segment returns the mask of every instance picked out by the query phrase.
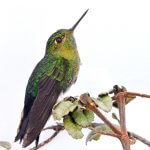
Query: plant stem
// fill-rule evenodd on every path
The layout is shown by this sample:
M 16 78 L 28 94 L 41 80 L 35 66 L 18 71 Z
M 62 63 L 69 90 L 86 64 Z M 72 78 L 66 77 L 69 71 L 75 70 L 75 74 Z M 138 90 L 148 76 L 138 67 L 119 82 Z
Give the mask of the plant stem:
M 95 133 L 109 136 L 115 137 L 119 139 L 121 137 L 117 134 L 111 133 L 107 133 L 102 131 L 98 131 L 94 128 L 93 127 L 89 127 L 89 129 L 90 129 Z
M 31 150 L 36 150 L 42 147 L 46 144 L 52 141 L 58 134 L 61 130 L 60 131 L 56 131 L 51 137 L 41 143 L 36 147 L 36 146 L 30 149 Z
M 126 150 L 130 150 L 130 142 L 127 131 L 126 127 L 126 123 L 125 110 L 125 97 L 123 92 L 121 92 L 117 94 L 116 97 L 117 102 L 119 110 L 120 121 L 120 125 L 122 134 L 120 140 L 122 144 L 123 149 Z
M 121 135 L 121 132 L 107 119 L 98 109 L 95 105 L 92 100 L 86 92 L 84 95 L 83 93 L 80 97 L 81 102 L 85 102 L 86 103 L 86 107 L 95 113 L 108 127 L 116 134 Z
M 137 96 L 141 97 L 150 98 L 150 95 L 138 93 L 132 92 L 125 92 L 124 91 L 125 95 L 132 96 Z
M 149 141 L 146 139 L 132 132 L 129 132 L 129 135 L 140 141 L 150 147 L 150 141 Z

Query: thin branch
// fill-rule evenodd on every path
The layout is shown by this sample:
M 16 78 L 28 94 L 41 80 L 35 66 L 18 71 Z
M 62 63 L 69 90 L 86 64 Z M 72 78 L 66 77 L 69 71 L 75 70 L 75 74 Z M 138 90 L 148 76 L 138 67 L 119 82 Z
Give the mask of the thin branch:
M 132 92 L 125 92 L 125 95 L 132 96 L 137 96 L 146 98 L 150 98 L 150 95 L 138 93 Z
M 47 130 L 55 130 L 55 132 L 52 136 L 38 145 L 38 148 L 34 147 L 29 150 L 36 150 L 42 147 L 52 141 L 58 134 L 58 133 L 56 134 L 57 131 L 54 129 L 56 129 L 60 128 L 60 124 L 56 125 L 54 125 L 44 128 L 43 131 Z M 109 136 L 115 137 L 119 139 L 120 136 L 116 134 L 109 134 L 108 132 L 108 134 L 104 132 L 98 131 L 94 128 L 98 126 L 102 124 L 100 123 L 94 123 L 96 122 L 92 123 L 91 127 L 88 128 L 91 129 L 93 132 Z M 134 138 L 149 146 L 150 148 L 150 141 L 149 141 L 146 139 L 132 132 L 130 132 L 128 131 L 129 136 L 130 138 Z M 62 129 L 59 131 L 59 132 L 64 130 L 64 126 L 61 124 Z
M 41 143 L 39 144 L 38 144 L 37 148 L 36 146 L 30 149 L 31 150 L 36 150 L 42 147 L 52 141 L 59 133 L 59 132 L 64 130 L 64 128 L 63 124 L 56 124 L 58 125 L 53 125 L 45 128 L 41 131 L 50 130 L 55 130 L 54 134 L 49 138 Z M 92 123 L 91 125 L 93 128 L 101 124 L 99 123 Z
M 125 110 L 125 99 L 124 92 L 121 92 L 117 94 L 116 97 L 117 102 L 119 110 L 120 121 L 120 125 L 122 134 L 120 140 L 122 144 L 123 149 L 126 150 L 130 150 L 130 139 L 129 139 L 126 127 L 126 123 Z
M 121 88 L 121 91 L 115 91 L 114 93 L 113 100 L 117 100 L 116 101 L 118 105 L 120 117 L 120 121 L 121 131 L 114 126 L 99 110 L 88 94 L 82 94 L 80 97 L 80 101 L 86 105 L 86 109 L 87 108 L 91 110 L 114 132 L 114 134 L 108 133 L 102 131 L 98 131 L 93 128 L 100 124 L 98 123 L 92 123 L 91 127 L 90 128 L 93 132 L 97 133 L 114 137 L 118 138 L 121 142 L 124 150 L 130 150 L 130 140 L 133 139 L 133 140 L 136 139 L 142 142 L 150 147 L 150 141 L 149 141 L 142 137 L 136 134 L 131 132 L 127 132 L 126 126 L 125 113 L 125 98 L 128 96 L 138 96 L 148 98 L 150 98 L 150 95 L 124 91 Z M 36 150 L 42 147 L 52 141 L 60 132 L 60 131 L 64 130 L 64 128 L 63 124 L 59 124 L 57 125 L 53 125 L 42 130 L 44 131 L 50 129 L 55 130 L 54 134 L 49 138 L 41 143 L 36 147 L 31 148 L 30 150 Z M 112 91 L 111 94 L 113 93 Z
M 41 143 L 36 147 L 36 146 L 30 149 L 31 150 L 36 150 L 42 147 L 50 142 L 58 135 L 60 131 L 56 131 L 51 137 Z
M 103 121 L 104 121 L 105 124 L 116 134 L 121 135 L 121 132 L 107 119 L 98 109 L 95 105 L 92 100 L 86 92 L 84 95 L 83 93 L 80 97 L 81 102 L 87 103 L 86 107 L 91 110 Z
M 64 130 L 64 126 L 58 124 L 58 125 L 51 126 L 44 129 L 43 128 L 43 132 L 45 130 L 51 129 L 55 130 L 54 134 L 49 138 L 48 139 L 44 141 L 39 144 L 38 144 L 37 148 L 36 146 L 30 149 L 31 150 L 36 150 L 42 147 L 52 141 L 60 132 L 60 131 Z
M 150 147 L 150 141 L 149 141 L 146 139 L 132 132 L 128 132 L 129 134 L 129 136 L 133 137 L 138 140 Z
M 61 130 L 65 129 L 64 128 L 63 124 L 56 124 L 58 125 L 54 125 L 49 127 L 44 128 L 43 131 L 51 129 L 56 131 Z
M 150 147 L 150 141 L 149 141 L 141 136 L 133 132 L 129 132 L 128 130 L 127 134 L 128 133 L 130 139 L 132 140 L 132 138 L 136 138 L 134 139 L 138 140 L 144 144 L 145 144 Z M 92 130 L 97 132 L 97 130 L 95 130 L 95 127 L 96 127 L 102 124 L 99 123 L 92 123 L 92 127 L 88 128 Z M 99 132 L 99 131 L 98 130 L 98 132 Z M 117 136 L 117 135 L 116 134 L 116 136 Z M 119 136 L 118 135 L 118 137 L 119 137 Z M 93 130 L 93 129 L 94 129 L 94 130 Z
M 126 125 L 125 110 L 125 98 L 123 94 L 124 93 L 118 93 L 117 97 L 116 95 L 117 99 L 117 102 L 119 110 L 119 114 L 120 118 L 119 120 L 120 120 L 121 131 L 125 134 L 127 135 Z
M 109 136 L 116 137 L 116 138 L 120 138 L 121 137 L 117 134 L 113 133 L 107 133 L 102 131 L 98 131 L 94 128 L 93 127 L 89 127 L 89 129 L 90 129 L 95 133 Z

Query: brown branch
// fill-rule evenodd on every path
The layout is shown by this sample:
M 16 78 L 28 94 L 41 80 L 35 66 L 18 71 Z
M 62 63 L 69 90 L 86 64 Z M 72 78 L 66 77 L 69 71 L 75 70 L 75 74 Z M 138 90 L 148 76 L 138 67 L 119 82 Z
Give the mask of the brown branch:
M 119 114 L 120 118 L 119 120 L 120 120 L 121 131 L 125 134 L 127 134 L 126 129 L 126 125 L 125 110 L 125 98 L 123 94 L 124 93 L 119 93 L 116 97 L 119 110 Z
M 36 147 L 36 146 L 30 149 L 31 150 L 36 150 L 42 147 L 50 142 L 57 136 L 60 131 L 56 131 L 51 137 L 41 143 Z
M 113 100 L 115 100 L 114 104 L 116 104 L 117 101 L 117 105 L 119 109 L 120 120 L 120 124 L 122 133 L 122 138 L 120 140 L 124 149 L 125 150 L 130 150 L 130 143 L 131 137 L 133 140 L 133 137 L 141 141 L 149 146 L 150 142 L 141 137 L 140 139 L 140 136 L 136 136 L 136 134 L 129 138 L 128 134 L 127 133 L 126 127 L 125 114 L 125 99 L 130 96 L 133 97 L 139 96 L 141 97 L 150 98 L 150 95 L 138 93 L 132 92 L 128 92 L 125 87 L 120 88 L 120 87 L 116 85 L 112 88 L 114 89 L 110 91 L 110 94 L 114 93 Z
M 34 147 L 29 150 L 36 150 L 42 147 L 52 141 L 58 134 L 58 133 L 56 134 L 57 131 L 54 129 L 60 129 L 60 125 L 61 125 L 61 130 L 59 130 L 60 133 L 60 131 L 64 130 L 64 126 L 62 124 L 57 124 L 59 125 L 53 125 L 49 127 L 44 128 L 43 131 L 47 130 L 55 130 L 55 133 L 49 138 L 41 143 L 39 144 L 37 148 L 35 147 Z M 114 134 L 105 133 L 105 132 L 98 131 L 94 128 L 100 125 L 102 124 L 100 123 L 93 123 L 92 122 L 91 127 L 88 128 L 91 129 L 93 132 L 98 133 L 104 135 L 115 137 L 119 139 L 121 137 L 119 136 L 118 135 L 114 133 Z M 142 137 L 132 132 L 129 132 L 128 130 L 128 132 L 130 139 L 134 138 L 149 146 L 150 148 L 150 141 L 149 141 Z
M 150 95 L 138 93 L 132 92 L 125 92 L 125 95 L 128 96 L 137 96 L 146 98 L 150 98 Z
M 108 126 L 114 133 L 115 134 L 107 133 L 102 131 L 98 131 L 93 128 L 99 125 L 98 123 L 92 123 L 91 127 L 90 128 L 93 132 L 97 133 L 114 137 L 118 138 L 121 142 L 124 150 L 130 150 L 130 140 L 134 140 L 136 139 L 142 142 L 150 147 L 150 141 L 149 141 L 142 137 L 136 134 L 131 132 L 127 132 L 126 126 L 125 111 L 125 98 L 129 96 L 138 96 L 148 98 L 150 98 L 150 95 L 137 93 L 133 92 L 129 92 L 121 90 L 121 91 L 116 92 L 115 90 L 114 94 L 113 99 L 114 100 L 117 102 L 119 110 L 120 122 L 121 131 L 114 126 L 99 110 L 96 106 L 95 104 L 88 94 L 82 94 L 80 97 L 80 101 L 86 105 L 86 108 L 90 109 L 92 111 Z M 55 130 L 54 134 L 49 138 L 41 143 L 36 147 L 31 148 L 30 150 L 36 150 L 42 147 L 50 142 L 58 135 L 60 131 L 64 130 L 64 126 L 61 124 L 57 124 L 59 125 L 56 125 L 43 129 L 43 131 L 50 129 L 51 129 Z M 113 93 L 112 91 L 111 94 Z
M 65 129 L 64 128 L 63 124 L 56 124 L 58 125 L 54 125 L 49 127 L 44 128 L 43 131 L 51 129 L 56 131 L 61 130 Z
M 117 134 L 113 133 L 107 133 L 102 131 L 98 131 L 94 128 L 93 127 L 89 127 L 89 129 L 90 129 L 95 133 L 109 136 L 116 137 L 116 138 L 120 138 L 121 137 Z
M 30 149 L 31 150 L 36 150 L 42 147 L 52 141 L 60 132 L 60 131 L 64 130 L 64 126 L 63 126 L 59 124 L 57 125 L 51 126 L 44 129 L 42 130 L 44 131 L 50 129 L 51 129 L 55 130 L 54 134 L 49 138 L 48 139 L 44 141 L 39 144 L 38 144 L 37 148 L 36 146 Z
M 38 144 L 37 148 L 36 146 L 30 149 L 31 150 L 36 150 L 42 147 L 50 142 L 58 135 L 60 131 L 64 130 L 64 128 L 63 124 L 56 124 L 58 125 L 53 125 L 45 128 L 41 131 L 50 130 L 55 130 L 54 134 L 49 138 L 41 143 L 39 144 Z M 93 128 L 101 124 L 99 123 L 92 123 L 91 125 Z
M 91 110 L 103 121 L 104 121 L 105 124 L 116 134 L 121 135 L 121 132 L 107 119 L 98 109 L 95 105 L 92 100 L 86 92 L 84 95 L 83 93 L 80 97 L 80 101 L 84 103 L 86 103 L 86 107 Z
M 129 134 L 129 136 L 133 137 L 138 140 L 150 147 L 150 141 L 149 141 L 146 139 L 132 132 L 128 132 Z
M 136 139 L 137 140 L 138 140 L 144 144 L 145 144 L 150 147 L 150 141 L 149 141 L 141 136 L 135 133 L 127 131 L 129 132 L 127 132 L 128 134 L 130 139 L 133 140 L 132 138 Z M 102 124 L 100 123 L 92 123 L 91 127 L 92 126 L 93 127 L 88 128 L 94 131 L 96 131 L 98 134 L 99 130 L 98 133 L 97 130 L 94 128 L 100 125 Z M 116 135 L 119 139 L 119 136 L 115 134 L 114 138 Z M 93 130 L 93 129 L 94 129 L 95 130 Z
M 90 97 L 89 94 L 86 93 L 81 95 L 80 97 L 80 101 L 86 105 L 86 109 L 87 108 L 91 110 L 103 121 L 104 121 L 104 122 L 114 133 L 114 134 L 118 135 L 117 138 L 118 136 L 122 144 L 123 149 L 126 150 L 130 150 L 130 140 L 128 136 L 127 130 L 126 130 L 125 113 L 125 99 L 124 92 L 119 92 L 118 94 L 117 92 L 115 97 L 117 101 L 119 109 L 120 120 L 121 132 L 102 114 L 98 109 Z
M 119 110 L 120 121 L 120 125 L 122 134 L 120 140 L 122 144 L 123 149 L 126 150 L 130 150 L 130 139 L 129 139 L 126 127 L 126 123 L 125 110 L 125 99 L 124 92 L 121 92 L 117 94 L 116 97 L 117 102 Z

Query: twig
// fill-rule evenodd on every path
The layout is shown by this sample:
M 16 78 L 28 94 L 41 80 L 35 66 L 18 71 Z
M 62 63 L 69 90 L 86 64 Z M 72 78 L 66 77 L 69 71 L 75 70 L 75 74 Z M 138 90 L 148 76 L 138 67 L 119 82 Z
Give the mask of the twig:
M 133 92 L 128 92 L 118 88 L 114 93 L 113 100 L 115 100 L 117 102 L 119 110 L 120 119 L 120 123 L 121 131 L 114 126 L 99 110 L 94 103 L 88 94 L 82 94 L 80 97 L 80 101 L 85 104 L 86 104 L 86 108 L 90 109 L 91 110 L 107 125 L 114 133 L 115 134 L 107 133 L 102 131 L 98 131 L 93 128 L 99 125 L 99 123 L 92 123 L 91 127 L 89 127 L 93 132 L 97 133 L 114 137 L 118 138 L 121 142 L 124 150 L 130 150 L 130 140 L 133 139 L 133 140 L 136 139 L 142 142 L 150 147 L 150 141 L 149 141 L 142 137 L 132 132 L 127 132 L 126 126 L 125 113 L 125 98 L 129 96 L 138 96 L 148 98 L 150 98 L 150 95 L 137 93 Z M 50 129 L 51 129 L 55 130 L 54 134 L 49 138 L 41 143 L 36 147 L 31 148 L 30 150 L 36 150 L 42 147 L 50 142 L 58 135 L 60 131 L 64 130 L 64 128 L 63 124 L 59 124 L 57 125 L 53 125 L 42 130 L 44 131 Z M 113 93 L 112 91 L 111 94 Z
M 49 127 L 44 128 L 43 131 L 50 129 L 57 131 L 58 130 L 63 130 L 64 128 L 65 127 L 61 124 L 56 124 L 58 125 L 54 125 Z
M 124 92 L 119 92 L 117 95 L 117 92 L 115 98 L 116 98 L 119 109 L 120 120 L 121 132 L 102 114 L 98 109 L 92 100 L 89 96 L 90 95 L 86 93 L 81 95 L 80 97 L 80 101 L 85 104 L 86 104 L 86 107 L 94 112 L 100 119 L 104 121 L 104 122 L 114 133 L 114 134 L 118 135 L 117 138 L 118 136 L 122 144 L 123 149 L 126 150 L 130 150 L 130 140 L 128 136 L 126 128 L 125 115 L 125 99 Z
M 116 137 L 116 138 L 120 138 L 121 137 L 117 134 L 113 133 L 107 133 L 102 131 L 98 131 L 94 128 L 93 127 L 89 127 L 89 129 L 90 129 L 95 133 L 109 136 Z
M 150 147 L 150 141 L 149 141 L 141 136 L 133 132 L 129 132 L 128 130 L 127 134 L 128 132 L 129 138 L 136 138 L 134 139 L 138 140 L 143 143 Z M 92 123 L 92 127 L 88 128 L 94 131 L 95 133 L 95 130 L 97 134 L 99 131 L 98 131 L 94 128 L 102 124 L 98 123 Z M 115 134 L 114 138 L 115 136 L 120 137 Z M 101 134 L 102 134 L 102 133 L 101 132 Z
M 90 126 L 93 126 L 88 128 L 91 129 L 93 132 L 101 134 L 110 136 L 118 138 L 121 137 L 116 134 L 111 134 L 95 130 L 95 126 L 96 127 L 100 125 L 102 124 L 100 123 L 92 123 L 92 125 Z M 128 130 L 129 137 L 132 138 L 132 137 L 136 139 L 149 146 L 150 148 L 150 141 L 149 141 L 142 137 L 132 132 L 129 132 Z M 57 135 L 53 135 L 56 134 L 57 130 L 52 136 L 43 142 L 38 145 L 38 149 L 40 148 L 52 141 L 54 138 L 55 137 L 59 134 L 57 132 Z M 58 129 L 60 124 L 56 125 L 54 125 L 44 128 L 43 131 L 47 130 L 51 129 L 49 130 L 54 130 L 54 127 L 56 130 L 56 128 Z M 59 132 L 63 130 L 64 130 L 64 126 L 62 124 L 61 126 L 62 128 Z M 34 147 L 29 150 L 37 150 L 36 147 Z M 40 144 L 40 147 L 39 146 Z
M 42 147 L 50 142 L 57 136 L 60 131 L 56 131 L 51 137 L 41 143 L 36 147 L 36 146 L 30 149 L 31 150 L 36 150 Z
M 92 100 L 86 92 L 84 95 L 83 93 L 80 97 L 81 102 L 87 103 L 86 107 L 91 110 L 103 121 L 104 121 L 105 124 L 115 133 L 119 135 L 121 135 L 121 132 L 107 119 L 98 109 L 95 105 Z
M 125 98 L 123 94 L 124 93 L 118 93 L 118 95 L 116 97 L 119 110 L 119 114 L 120 118 L 119 120 L 120 120 L 121 131 L 125 134 L 127 134 L 126 128 L 126 124 L 125 111 Z
M 130 96 L 137 96 L 146 98 L 150 98 L 150 95 L 138 93 L 132 92 L 125 92 L 124 91 L 125 95 Z
M 128 132 L 129 134 L 129 136 L 133 137 L 138 140 L 150 147 L 150 141 L 149 141 L 146 139 L 132 132 Z
M 54 133 L 51 137 L 44 141 L 39 144 L 38 144 L 37 148 L 36 146 L 30 149 L 31 150 L 36 150 L 42 147 L 50 142 L 58 135 L 60 131 L 64 130 L 64 128 L 61 124 L 61 127 L 59 124 L 54 126 L 48 127 L 42 130 L 53 129 L 56 131 Z
M 121 92 L 117 94 L 116 97 L 117 102 L 119 110 L 120 122 L 120 124 L 122 135 L 120 139 L 120 140 L 122 144 L 123 149 L 126 150 L 130 150 L 130 139 L 129 139 L 126 127 L 126 123 L 125 110 L 125 99 L 124 92 Z

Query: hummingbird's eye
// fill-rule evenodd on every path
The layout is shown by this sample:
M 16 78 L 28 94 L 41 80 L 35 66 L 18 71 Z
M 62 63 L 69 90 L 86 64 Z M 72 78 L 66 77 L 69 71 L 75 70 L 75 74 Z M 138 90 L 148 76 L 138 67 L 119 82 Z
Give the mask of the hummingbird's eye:
M 62 38 L 61 37 L 57 37 L 55 40 L 56 45 L 57 44 L 62 42 Z

